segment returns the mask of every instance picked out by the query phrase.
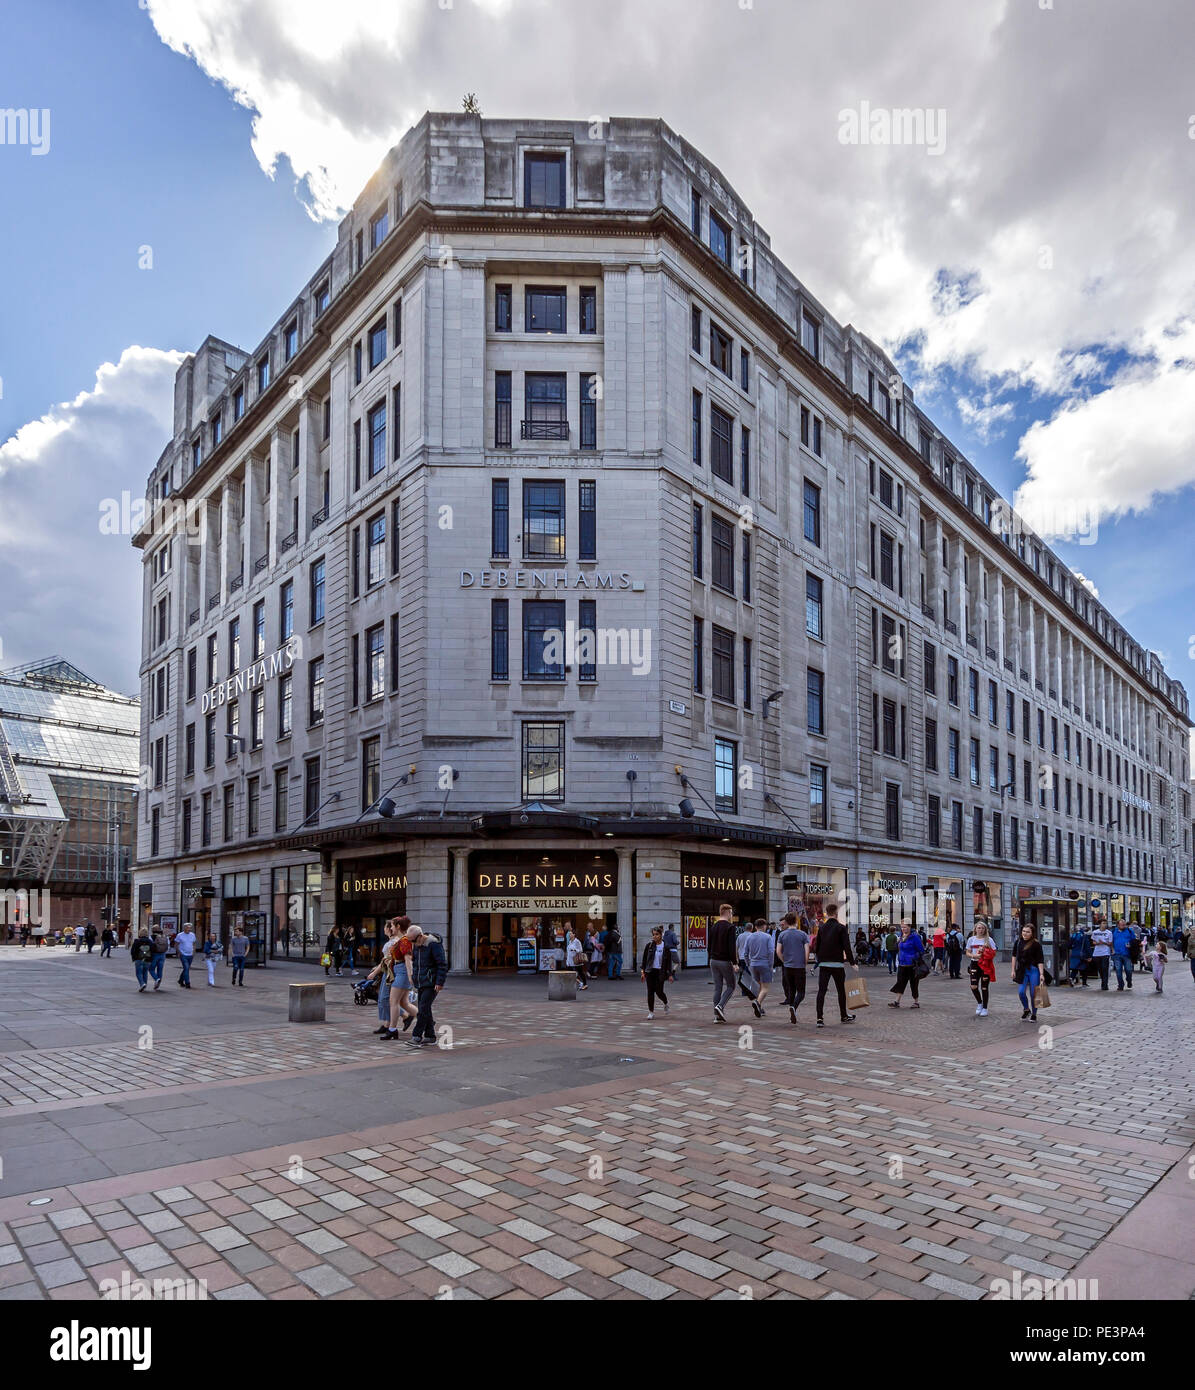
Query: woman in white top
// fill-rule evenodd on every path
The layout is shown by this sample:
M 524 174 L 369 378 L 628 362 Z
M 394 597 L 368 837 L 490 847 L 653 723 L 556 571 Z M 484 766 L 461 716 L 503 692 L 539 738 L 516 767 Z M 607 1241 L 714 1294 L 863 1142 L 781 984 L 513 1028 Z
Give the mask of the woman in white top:
M 973 934 L 966 940 L 965 953 L 968 959 L 969 980 L 972 992 L 977 1001 L 976 1016 L 987 1016 L 988 1010 L 990 980 L 994 978 L 994 967 L 989 964 L 981 964 L 980 957 L 985 950 L 995 948 L 987 923 L 982 919 L 977 919 L 973 926 Z
M 578 977 L 580 987 L 583 991 L 588 988 L 586 966 L 586 960 L 583 944 L 570 926 L 567 933 L 565 952 L 566 965 L 570 968 L 574 969 Z

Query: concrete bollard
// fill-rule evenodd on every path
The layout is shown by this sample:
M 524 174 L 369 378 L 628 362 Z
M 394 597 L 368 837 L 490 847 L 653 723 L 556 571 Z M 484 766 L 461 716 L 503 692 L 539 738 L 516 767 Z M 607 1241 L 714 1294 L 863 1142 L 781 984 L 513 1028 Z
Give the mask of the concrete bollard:
M 291 983 L 289 989 L 288 1021 L 299 1023 L 322 1022 L 326 1020 L 325 983 Z
M 577 976 L 575 972 L 566 970 L 553 970 L 548 972 L 548 1001 L 575 1001 L 577 989 Z

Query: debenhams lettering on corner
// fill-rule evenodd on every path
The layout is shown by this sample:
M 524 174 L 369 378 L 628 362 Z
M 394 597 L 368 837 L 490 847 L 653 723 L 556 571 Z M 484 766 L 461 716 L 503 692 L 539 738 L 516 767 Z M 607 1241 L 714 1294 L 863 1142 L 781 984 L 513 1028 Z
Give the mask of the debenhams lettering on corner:
M 555 589 L 618 589 L 642 592 L 645 584 L 640 580 L 633 580 L 629 572 L 593 572 L 558 570 L 531 570 L 517 569 L 512 572 L 505 569 L 475 571 L 463 568 L 460 572 L 459 587 Z
M 264 657 L 248 666 L 240 669 L 233 675 L 204 692 L 201 703 L 201 713 L 205 714 L 280 675 L 293 668 L 298 644 L 293 640 L 268 657 Z

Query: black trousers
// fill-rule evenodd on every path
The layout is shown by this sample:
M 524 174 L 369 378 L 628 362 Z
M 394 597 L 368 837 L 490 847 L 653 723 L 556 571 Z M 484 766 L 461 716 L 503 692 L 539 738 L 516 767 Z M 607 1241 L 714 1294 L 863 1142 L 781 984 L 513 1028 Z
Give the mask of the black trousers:
M 804 967 L 799 968 L 782 966 L 782 979 L 784 994 L 784 1003 L 791 1008 L 797 1008 L 804 998 L 806 990 L 806 971 Z
M 962 952 L 948 952 L 949 972 L 949 977 L 956 979 L 961 978 L 961 972 Z
M 816 1002 L 816 1013 L 818 1020 L 823 1017 L 824 998 L 832 978 L 837 991 L 841 1017 L 846 1018 L 848 1013 L 846 1002 L 845 975 L 845 966 L 829 966 L 821 965 L 818 972 L 819 978 Z
M 1111 956 L 1101 956 L 1099 957 L 1093 957 L 1090 963 L 1097 971 L 1100 979 L 1101 989 L 1107 990 L 1109 986 L 1109 973 L 1111 961 Z
M 435 1025 L 433 1015 L 433 1004 L 436 997 L 436 991 L 434 985 L 426 985 L 418 988 L 418 1012 L 412 1035 L 413 1039 L 425 1038 L 433 1042 L 436 1040 Z
M 969 979 L 971 990 L 978 1004 L 986 1008 L 989 1001 L 989 976 L 980 969 L 978 965 L 972 964 L 969 968 Z
M 649 969 L 645 972 L 646 980 L 649 1012 L 653 1012 L 656 997 L 667 1006 L 668 1002 L 664 989 L 664 974 L 663 970 Z
M 906 985 L 910 986 L 913 1000 L 918 1000 L 918 994 L 919 982 L 915 965 L 899 965 L 896 982 L 890 991 L 898 995 L 898 998 L 903 996 Z

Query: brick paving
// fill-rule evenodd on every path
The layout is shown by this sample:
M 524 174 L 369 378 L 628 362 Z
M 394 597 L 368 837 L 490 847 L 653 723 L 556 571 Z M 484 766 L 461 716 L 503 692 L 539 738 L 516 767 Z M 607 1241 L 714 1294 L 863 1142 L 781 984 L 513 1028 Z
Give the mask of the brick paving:
M 496 981 L 447 993 L 441 1011 L 454 1046 L 414 1055 L 401 1046 L 385 1053 L 397 1082 L 435 1092 L 486 1062 L 517 1072 L 547 1055 L 636 1059 L 625 1079 L 593 1081 L 582 1065 L 548 1093 L 405 1119 L 371 1106 L 347 1133 L 58 1188 L 40 1209 L 0 1185 L 0 1298 L 99 1298 L 102 1280 L 201 1280 L 217 1299 L 476 1298 L 987 1298 L 995 1280 L 1021 1275 L 1056 1279 L 1090 1268 L 1106 1283 L 1146 1254 L 1166 1270 L 1166 1298 L 1195 1295 L 1195 1260 L 1189 1248 L 1195 1202 L 1186 1160 L 1195 1142 L 1195 989 L 1177 970 L 1166 995 L 1057 991 L 1044 1033 L 1021 1021 L 1011 988 L 998 988 L 990 1018 L 977 1020 L 965 984 L 929 981 L 920 1012 L 883 1008 L 886 972 L 867 972 L 874 1002 L 853 1028 L 792 1026 L 778 1001 L 759 1023 L 736 1003 L 731 1027 L 713 1025 L 703 982 L 682 981 L 670 1014 L 645 1022 L 638 983 L 599 983 L 577 1004 L 548 1006 L 537 987 Z M 282 1026 L 169 1041 L 154 1048 L 152 1094 L 288 1074 L 335 1076 L 377 1059 L 370 1048 L 373 1011 L 341 1012 L 323 1028 Z M 144 1087 L 131 1041 L 75 1052 L 0 1053 L 0 1093 L 25 1116 L 90 1097 Z M 55 1079 L 72 1058 L 74 1081 Z

